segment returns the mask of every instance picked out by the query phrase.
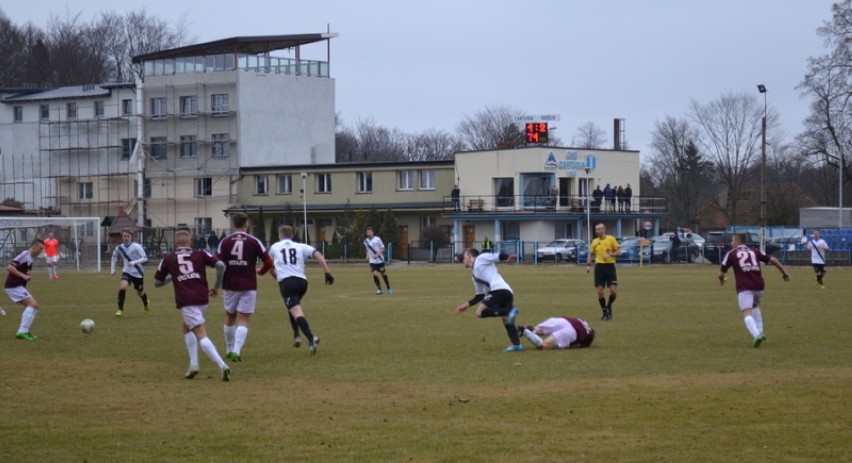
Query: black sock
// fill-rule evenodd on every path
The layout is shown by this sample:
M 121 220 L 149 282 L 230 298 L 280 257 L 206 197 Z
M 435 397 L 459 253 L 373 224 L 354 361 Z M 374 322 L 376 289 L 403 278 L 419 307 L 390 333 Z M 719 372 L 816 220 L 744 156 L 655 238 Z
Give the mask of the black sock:
M 481 313 L 480 317 L 482 318 L 507 316 L 512 309 L 510 308 L 500 308 L 502 309 L 488 307 L 484 309 Z
M 299 336 L 299 326 L 296 321 L 296 320 L 293 316 L 293 315 L 288 313 L 291 326 L 293 332 L 293 336 L 294 338 Z
M 314 337 L 311 331 L 308 323 L 306 319 L 301 315 L 296 321 L 301 330 L 306 336 L 309 342 L 309 343 L 313 343 L 313 339 Z
M 600 298 L 599 299 L 599 303 L 601 308 L 604 309 L 606 308 L 606 299 L 602 297 Z
M 147 306 L 148 304 L 148 298 L 146 293 L 143 293 L 140 297 L 144 305 Z
M 374 275 L 373 277 L 374 283 L 377 288 L 377 289 L 381 289 L 380 281 L 378 277 Z
M 521 344 L 518 330 L 516 326 L 506 324 L 508 325 L 504 325 L 508 336 L 510 340 L 513 345 L 517 345 Z
M 388 278 L 386 275 L 383 275 L 383 277 L 385 284 L 388 290 L 389 289 L 390 289 L 389 279 Z
M 125 300 L 126 294 L 126 290 L 119 290 L 118 293 L 118 308 L 123 311 L 124 307 Z
M 609 297 L 607 305 L 607 307 L 610 311 L 612 309 L 612 305 L 614 301 L 616 298 L 616 294 L 610 294 Z

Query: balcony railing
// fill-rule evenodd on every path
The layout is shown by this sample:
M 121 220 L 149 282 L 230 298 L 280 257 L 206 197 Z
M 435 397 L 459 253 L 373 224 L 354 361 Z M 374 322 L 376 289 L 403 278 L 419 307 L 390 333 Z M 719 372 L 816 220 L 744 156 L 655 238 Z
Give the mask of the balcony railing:
M 588 212 L 596 214 L 601 213 L 636 214 L 659 214 L 668 212 L 666 198 L 660 197 L 636 196 L 629 198 L 617 198 L 611 202 L 605 199 L 597 200 L 583 196 L 573 195 L 527 195 L 505 196 L 501 195 L 489 196 L 472 195 L 461 196 L 457 199 L 450 196 L 443 196 L 443 212 L 449 213 L 547 213 L 584 214 Z

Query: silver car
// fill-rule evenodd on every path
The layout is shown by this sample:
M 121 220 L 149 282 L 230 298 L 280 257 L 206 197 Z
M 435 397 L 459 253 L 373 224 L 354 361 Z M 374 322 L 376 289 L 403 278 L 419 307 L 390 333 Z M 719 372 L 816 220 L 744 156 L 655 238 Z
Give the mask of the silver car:
M 539 261 L 552 260 L 556 262 L 560 262 L 564 260 L 575 260 L 577 255 L 577 245 L 584 242 L 579 239 L 557 239 L 545 246 L 537 249 L 537 256 Z

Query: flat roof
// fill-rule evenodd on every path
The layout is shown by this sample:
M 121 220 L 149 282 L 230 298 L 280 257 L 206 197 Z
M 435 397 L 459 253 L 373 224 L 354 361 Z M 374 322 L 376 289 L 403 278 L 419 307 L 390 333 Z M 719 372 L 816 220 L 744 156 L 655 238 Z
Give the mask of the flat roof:
M 152 60 L 214 54 L 229 53 L 259 54 L 275 50 L 291 48 L 327 40 L 338 37 L 339 33 L 311 33 L 309 34 L 275 35 L 259 36 L 240 36 L 175 48 L 134 56 L 131 62 L 136 63 Z

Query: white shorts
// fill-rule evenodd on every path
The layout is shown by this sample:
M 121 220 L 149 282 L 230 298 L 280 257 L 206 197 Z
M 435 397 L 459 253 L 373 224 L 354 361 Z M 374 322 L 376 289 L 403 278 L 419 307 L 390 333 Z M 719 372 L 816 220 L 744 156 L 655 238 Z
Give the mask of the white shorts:
M 243 291 L 225 290 L 223 292 L 223 299 L 225 311 L 230 314 L 238 313 L 251 314 L 255 313 L 256 299 L 257 294 L 256 290 Z
M 738 300 L 739 306 L 741 311 L 754 308 L 759 306 L 763 291 L 743 291 L 738 293 Z
M 49 257 L 45 257 L 46 261 L 48 264 L 53 263 L 58 263 L 59 259 L 59 258 L 58 254 L 57 256 Z
M 559 317 L 551 317 L 536 326 L 541 329 L 543 335 L 548 336 L 553 336 L 556 340 L 558 349 L 564 349 L 569 347 L 572 343 L 576 341 L 578 336 L 576 330 L 565 318 Z
M 17 286 L 19 287 L 5 288 L 6 293 L 13 302 L 18 303 L 28 298 L 32 297 L 31 295 L 24 286 Z
M 205 323 L 204 314 L 208 307 L 207 305 L 193 305 L 182 307 L 180 310 L 185 325 L 191 330 L 196 327 Z

